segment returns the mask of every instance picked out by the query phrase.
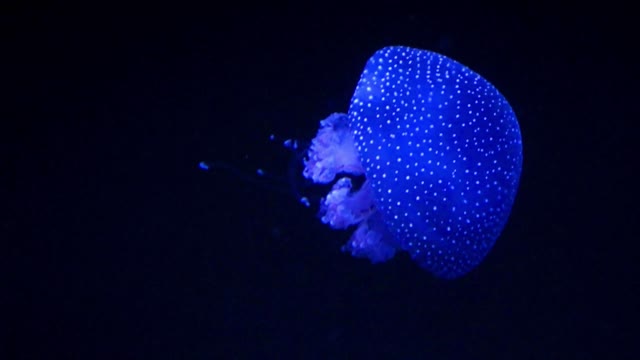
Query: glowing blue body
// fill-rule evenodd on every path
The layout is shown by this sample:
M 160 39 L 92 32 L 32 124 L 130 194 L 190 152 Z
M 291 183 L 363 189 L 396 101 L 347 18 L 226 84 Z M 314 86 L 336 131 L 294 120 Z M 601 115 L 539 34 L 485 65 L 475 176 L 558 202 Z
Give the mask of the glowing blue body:
M 454 278 L 463 275 L 478 265 L 490 250 L 507 222 L 517 191 L 522 164 L 522 142 L 516 116 L 504 97 L 484 78 L 454 60 L 433 52 L 405 47 L 387 47 L 376 52 L 367 62 L 352 99 L 348 114 L 348 124 L 359 159 L 373 196 L 373 203 L 393 240 L 388 237 L 372 237 L 349 247 L 355 256 L 366 256 L 375 261 L 377 254 L 361 250 L 373 247 L 407 251 L 417 263 L 439 277 Z M 384 262 L 393 252 L 378 259 Z

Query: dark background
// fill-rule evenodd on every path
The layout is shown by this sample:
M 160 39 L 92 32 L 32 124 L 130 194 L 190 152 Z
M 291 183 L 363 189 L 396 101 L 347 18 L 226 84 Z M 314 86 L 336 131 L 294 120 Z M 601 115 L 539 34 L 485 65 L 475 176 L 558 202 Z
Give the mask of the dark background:
M 109 19 L 21 13 L 3 16 L 3 131 L 2 197 L 9 206 L 2 219 L 3 271 L 7 291 L 2 291 L 1 359 L 197 359 L 230 358 L 353 359 L 544 359 L 635 358 L 638 334 L 637 220 L 634 179 L 638 81 L 631 69 L 630 49 L 637 47 L 630 21 L 600 12 L 580 14 L 525 8 L 514 12 L 458 11 L 422 16 L 300 16 L 240 14 L 179 18 L 175 16 Z M 437 280 L 402 255 L 376 267 L 339 251 L 349 234 L 328 229 L 288 191 L 292 154 L 267 138 L 310 140 L 326 115 L 346 109 L 366 59 L 379 48 L 396 44 L 428 49 L 448 55 L 483 75 L 507 97 L 518 116 L 524 141 L 524 165 L 518 197 L 506 229 L 485 261 L 466 277 L 453 281 Z M 258 167 L 285 180 L 277 182 L 252 176 Z M 202 159 L 227 166 L 204 172 L 197 167 Z

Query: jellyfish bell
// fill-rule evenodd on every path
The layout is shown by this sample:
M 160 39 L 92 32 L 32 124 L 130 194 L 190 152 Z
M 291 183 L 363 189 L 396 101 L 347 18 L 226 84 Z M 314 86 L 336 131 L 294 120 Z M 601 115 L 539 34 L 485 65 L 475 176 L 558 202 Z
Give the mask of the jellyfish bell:
M 367 62 L 354 92 L 347 114 L 335 113 L 320 122 L 320 128 L 308 149 L 303 172 L 304 177 L 318 184 L 331 184 L 330 190 L 320 201 L 322 222 L 334 229 L 356 228 L 349 241 L 342 249 L 357 257 L 369 258 L 374 263 L 387 261 L 398 251 L 406 251 L 422 267 L 441 278 L 456 278 L 469 272 L 480 263 L 492 247 L 507 222 L 517 191 L 522 165 L 522 141 L 516 116 L 507 101 L 493 85 L 469 68 L 445 56 L 429 51 L 393 45 L 377 51 Z M 354 187 L 354 178 L 365 178 L 360 186 Z

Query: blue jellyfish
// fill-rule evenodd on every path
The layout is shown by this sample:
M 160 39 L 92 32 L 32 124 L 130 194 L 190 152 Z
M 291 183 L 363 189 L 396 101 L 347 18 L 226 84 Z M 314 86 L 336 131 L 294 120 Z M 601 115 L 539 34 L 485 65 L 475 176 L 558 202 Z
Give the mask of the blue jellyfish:
M 368 258 L 374 263 L 387 261 L 398 251 L 406 251 L 416 263 L 438 277 L 450 279 L 462 276 L 477 266 L 491 249 L 507 222 L 517 191 L 522 165 L 522 141 L 516 116 L 507 101 L 493 85 L 469 68 L 447 57 L 430 51 L 400 46 L 390 46 L 375 52 L 366 64 L 351 100 L 348 114 L 335 113 L 320 122 L 320 129 L 312 141 L 305 158 L 303 175 L 314 182 L 331 185 L 331 190 L 320 202 L 321 221 L 334 229 L 356 228 L 343 249 L 356 257 Z

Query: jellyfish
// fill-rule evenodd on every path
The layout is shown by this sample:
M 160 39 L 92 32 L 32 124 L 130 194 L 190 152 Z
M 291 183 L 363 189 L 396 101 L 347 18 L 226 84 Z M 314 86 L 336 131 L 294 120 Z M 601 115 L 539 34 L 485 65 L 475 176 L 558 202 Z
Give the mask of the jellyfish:
M 320 127 L 307 152 L 304 162 L 303 176 L 315 183 L 330 185 L 330 191 L 321 199 L 319 216 L 322 222 L 334 229 L 354 229 L 349 240 L 341 249 L 356 257 L 367 258 L 373 263 L 385 262 L 401 251 L 405 252 L 420 266 L 439 278 L 451 279 L 463 276 L 480 264 L 493 246 L 506 224 L 516 196 L 523 161 L 521 133 L 514 111 L 501 93 L 483 77 L 453 59 L 431 51 L 401 46 L 389 46 L 376 51 L 367 62 L 356 87 L 347 113 L 333 113 L 320 122 Z

